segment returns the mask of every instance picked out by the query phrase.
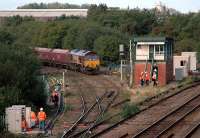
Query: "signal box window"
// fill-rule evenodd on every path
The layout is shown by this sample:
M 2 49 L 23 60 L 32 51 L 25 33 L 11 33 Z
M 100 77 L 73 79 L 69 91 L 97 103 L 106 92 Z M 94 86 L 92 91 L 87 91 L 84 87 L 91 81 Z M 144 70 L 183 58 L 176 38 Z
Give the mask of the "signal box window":
M 158 55 L 163 55 L 164 53 L 164 46 L 162 45 L 155 45 L 155 54 Z

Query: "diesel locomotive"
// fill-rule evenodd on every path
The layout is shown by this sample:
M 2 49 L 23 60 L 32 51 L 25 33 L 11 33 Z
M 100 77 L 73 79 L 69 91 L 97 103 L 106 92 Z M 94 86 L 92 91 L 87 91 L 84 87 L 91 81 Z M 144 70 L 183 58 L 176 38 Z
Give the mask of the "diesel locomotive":
M 65 68 L 73 70 L 77 70 L 81 72 L 87 73 L 91 72 L 96 73 L 99 71 L 100 64 L 100 60 L 98 55 L 94 52 L 92 51 L 75 49 L 71 50 L 63 49 L 54 49 L 37 47 L 34 50 L 38 57 L 41 62 L 46 63 L 50 65 L 60 65 L 64 67 Z

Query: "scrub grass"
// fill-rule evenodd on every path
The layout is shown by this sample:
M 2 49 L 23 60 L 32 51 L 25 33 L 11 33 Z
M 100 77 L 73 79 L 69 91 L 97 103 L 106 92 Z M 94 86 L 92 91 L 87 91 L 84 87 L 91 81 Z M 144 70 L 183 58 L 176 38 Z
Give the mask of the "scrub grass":
M 139 112 L 141 110 L 134 104 L 127 103 L 123 106 L 122 110 L 121 115 L 122 118 L 126 118 L 130 116 L 131 115 L 133 115 Z

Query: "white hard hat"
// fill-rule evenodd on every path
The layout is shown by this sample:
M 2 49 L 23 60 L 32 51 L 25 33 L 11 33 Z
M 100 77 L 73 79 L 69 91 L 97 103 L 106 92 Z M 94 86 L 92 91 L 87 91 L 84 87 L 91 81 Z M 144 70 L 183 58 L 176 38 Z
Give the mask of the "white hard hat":
M 40 108 L 40 111 L 43 111 L 43 108 Z

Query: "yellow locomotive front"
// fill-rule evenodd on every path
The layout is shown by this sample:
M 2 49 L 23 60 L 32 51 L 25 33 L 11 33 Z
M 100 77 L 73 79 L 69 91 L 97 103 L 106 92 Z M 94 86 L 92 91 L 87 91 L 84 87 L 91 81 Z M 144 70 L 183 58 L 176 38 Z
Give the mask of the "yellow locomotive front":
M 88 54 L 90 55 L 86 55 L 85 58 L 84 63 L 84 67 L 88 70 L 93 70 L 98 71 L 100 66 L 100 61 L 99 57 L 95 54 Z
M 71 50 L 70 53 L 72 57 L 72 59 L 71 64 L 75 66 L 78 70 L 79 68 L 81 72 L 93 73 L 97 73 L 99 71 L 100 63 L 99 57 L 96 53 L 92 51 L 85 50 L 73 49 L 75 50 Z

